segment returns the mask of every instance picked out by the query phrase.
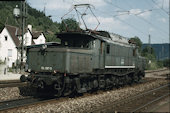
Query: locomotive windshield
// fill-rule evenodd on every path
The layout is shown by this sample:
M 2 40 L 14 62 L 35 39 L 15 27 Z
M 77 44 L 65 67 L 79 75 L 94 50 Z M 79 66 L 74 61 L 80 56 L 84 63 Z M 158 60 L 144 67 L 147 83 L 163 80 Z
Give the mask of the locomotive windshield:
M 58 34 L 57 37 L 60 38 L 61 42 L 61 46 L 76 48 L 86 48 L 90 49 L 92 47 L 92 43 L 94 39 L 92 36 L 78 33 L 65 33 L 61 34 Z

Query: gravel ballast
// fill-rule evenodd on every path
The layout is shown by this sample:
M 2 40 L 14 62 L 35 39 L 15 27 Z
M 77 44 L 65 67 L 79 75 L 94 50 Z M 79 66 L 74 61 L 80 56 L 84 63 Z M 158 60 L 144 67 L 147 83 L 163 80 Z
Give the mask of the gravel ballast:
M 11 112 L 18 112 L 30 113 L 34 112 L 39 113 L 49 113 L 54 112 L 61 113 L 80 112 L 87 112 L 94 109 L 99 108 L 100 108 L 103 106 L 108 105 L 121 100 L 122 99 L 126 98 L 129 96 L 135 95 L 146 90 L 152 89 L 152 88 L 160 86 L 166 83 L 167 83 L 167 81 L 162 79 L 151 82 L 142 84 L 138 84 L 134 86 L 130 86 L 114 90 L 102 92 L 100 94 L 96 94 L 91 96 L 84 96 L 76 98 L 69 98 L 62 102 L 57 102 L 57 99 L 56 102 L 41 104 L 29 106 L 28 108 L 24 107 Z M 10 112 L 12 111 L 8 111 Z
M 19 91 L 18 87 L 8 87 L 6 88 L 0 88 L 0 101 L 3 101 L 15 99 L 23 98 L 24 97 L 20 95 L 20 91 Z

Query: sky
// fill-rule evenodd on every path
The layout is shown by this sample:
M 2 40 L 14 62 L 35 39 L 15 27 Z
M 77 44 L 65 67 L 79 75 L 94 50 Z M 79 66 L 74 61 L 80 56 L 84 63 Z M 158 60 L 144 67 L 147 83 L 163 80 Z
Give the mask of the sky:
M 98 20 L 99 20 L 100 24 L 97 28 L 97 30 L 103 30 L 118 34 L 125 37 L 130 38 L 136 36 L 140 38 L 143 43 L 148 43 L 149 35 L 150 33 L 151 39 L 151 43 L 168 43 L 170 42 L 169 33 L 169 0 L 26 0 L 30 5 L 32 7 L 40 11 L 44 11 L 44 7 L 45 8 L 45 12 L 46 16 L 47 16 L 51 15 L 51 19 L 54 21 L 61 22 L 61 17 L 68 18 L 75 18 L 78 22 L 78 18 L 74 9 L 72 12 L 71 10 L 75 4 L 91 4 L 91 8 Z M 94 30 L 98 24 L 96 19 L 92 14 L 89 9 L 85 12 L 87 14 L 83 16 L 83 17 L 87 26 L 87 28 Z M 85 11 L 85 8 L 79 6 L 78 10 L 82 13 Z M 81 28 L 85 28 L 81 20 L 80 23 Z M 68 15 L 64 16 L 68 11 L 71 11 Z

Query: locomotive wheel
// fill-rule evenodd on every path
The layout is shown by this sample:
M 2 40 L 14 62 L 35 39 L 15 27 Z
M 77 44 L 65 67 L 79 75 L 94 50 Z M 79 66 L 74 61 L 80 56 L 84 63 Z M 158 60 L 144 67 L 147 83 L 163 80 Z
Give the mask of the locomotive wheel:
M 71 93 L 75 92 L 75 86 L 72 78 L 70 77 L 65 77 L 64 80 L 64 85 L 65 83 L 64 87 L 65 85 L 63 92 L 63 96 L 67 96 L 73 94 Z
M 66 96 L 70 95 L 75 92 L 75 86 L 71 87 L 73 86 L 67 86 L 64 90 L 63 95 Z
M 134 82 L 137 83 L 139 82 L 139 78 L 136 74 L 134 77 Z
M 128 77 L 128 85 L 132 85 L 133 83 L 133 76 L 130 74 Z
M 112 85 L 112 82 L 110 78 L 106 78 L 105 82 L 106 84 L 106 89 L 111 89 Z
M 104 90 L 106 86 L 106 85 L 105 81 L 104 76 L 102 76 L 98 78 L 99 88 L 100 89 Z
M 92 93 L 98 90 L 99 86 L 98 80 L 95 79 L 91 81 L 90 86 L 89 86 L 91 90 L 88 91 L 91 93 Z
M 97 80 L 94 80 L 93 83 L 93 88 L 96 89 L 98 88 L 98 84 L 99 85 Z
M 57 82 L 56 81 L 53 85 L 53 87 L 55 91 L 55 96 L 60 97 L 62 95 L 63 89 L 63 85 L 61 83 Z
M 43 90 L 45 87 L 45 83 L 42 81 L 38 81 L 38 85 L 37 83 L 38 89 Z
M 119 82 L 119 78 L 120 77 L 116 76 L 115 81 L 115 87 L 118 88 L 120 87 Z

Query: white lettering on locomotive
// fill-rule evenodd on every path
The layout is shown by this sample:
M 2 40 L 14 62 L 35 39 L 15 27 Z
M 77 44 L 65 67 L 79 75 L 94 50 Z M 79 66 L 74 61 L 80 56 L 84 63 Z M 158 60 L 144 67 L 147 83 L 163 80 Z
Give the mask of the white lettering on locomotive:
M 52 67 L 47 67 L 41 66 L 41 70 L 52 70 Z

